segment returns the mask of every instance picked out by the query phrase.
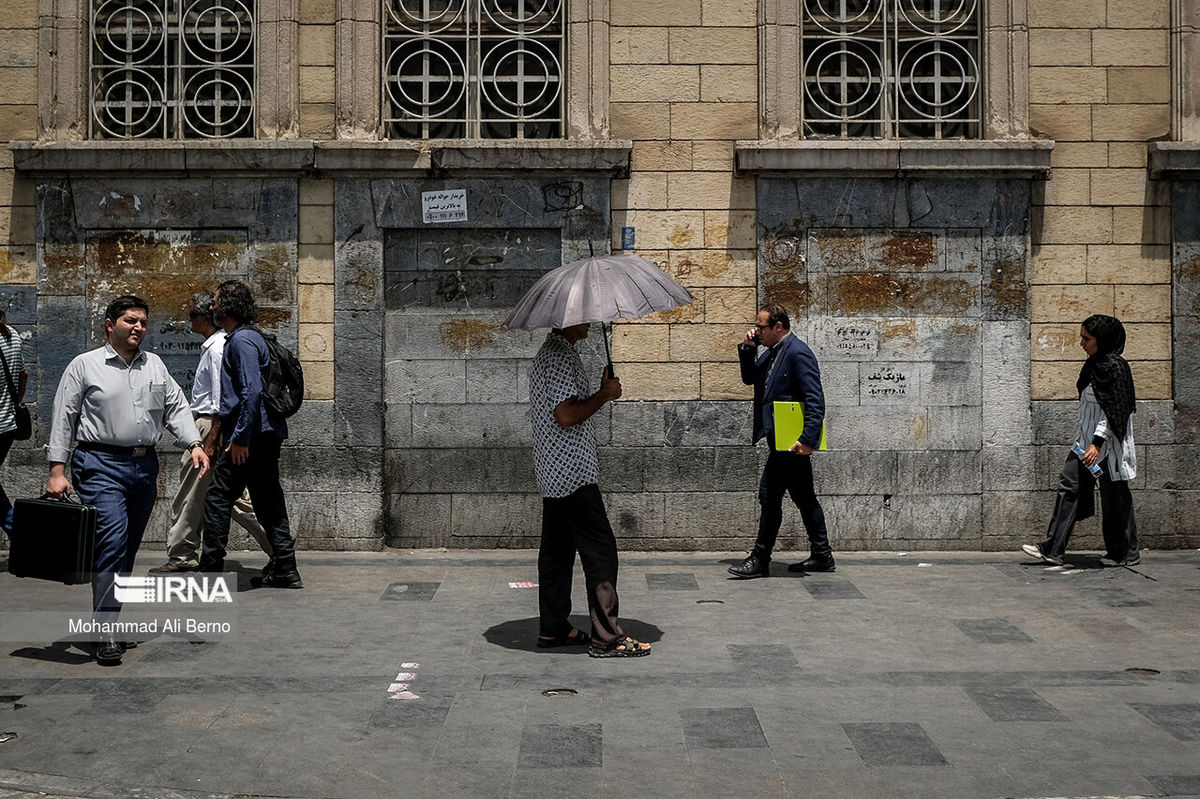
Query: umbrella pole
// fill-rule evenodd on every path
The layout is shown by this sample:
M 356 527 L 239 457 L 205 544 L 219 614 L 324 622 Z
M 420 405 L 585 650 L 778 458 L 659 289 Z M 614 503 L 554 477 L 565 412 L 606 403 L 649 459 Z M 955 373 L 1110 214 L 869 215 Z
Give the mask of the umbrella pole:
M 602 322 L 602 330 L 607 358 L 607 371 L 610 379 L 616 378 L 613 366 L 609 337 L 611 333 L 611 324 L 606 325 Z

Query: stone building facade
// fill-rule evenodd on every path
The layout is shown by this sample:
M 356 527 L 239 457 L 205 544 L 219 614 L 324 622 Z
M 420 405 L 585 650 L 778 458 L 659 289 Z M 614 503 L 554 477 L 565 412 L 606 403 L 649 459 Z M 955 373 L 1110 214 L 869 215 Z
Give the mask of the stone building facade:
M 1193 0 L 955 0 L 877 0 L 835 20 L 818 0 L 444 0 L 9 0 L 0 34 L 0 300 L 27 341 L 36 418 L 47 420 L 58 375 L 71 356 L 96 343 L 105 298 L 131 289 L 152 301 L 152 346 L 186 386 L 197 349 L 182 319 L 186 296 L 229 275 L 248 280 L 262 301 L 264 320 L 304 361 L 308 397 L 285 451 L 286 489 L 301 547 L 349 549 L 395 546 L 529 546 L 537 540 L 539 509 L 529 452 L 526 375 L 542 336 L 503 330 L 505 312 L 540 273 L 581 256 L 628 245 L 690 287 L 693 305 L 614 328 L 614 356 L 626 395 L 601 413 L 602 487 L 624 548 L 742 548 L 754 531 L 760 451 L 749 447 L 749 390 L 739 382 L 735 348 L 761 301 L 782 302 L 823 363 L 831 451 L 821 454 L 818 478 L 836 549 L 1006 549 L 1028 540 L 1044 526 L 1073 421 L 1078 321 L 1095 312 L 1123 318 L 1139 394 L 1136 502 L 1144 543 L 1157 548 L 1200 543 L 1200 362 L 1200 4 Z M 2 474 L 10 494 L 35 494 L 45 476 L 40 423 L 32 443 L 15 448 Z M 162 501 L 147 536 L 163 535 L 175 457 L 163 450 Z M 452 198 L 450 217 L 429 216 L 433 193 Z M 785 520 L 784 543 L 805 540 L 796 514 Z M 601 361 L 594 333 L 586 357 L 598 377 Z M 1095 521 L 1080 525 L 1081 544 L 1098 541 Z

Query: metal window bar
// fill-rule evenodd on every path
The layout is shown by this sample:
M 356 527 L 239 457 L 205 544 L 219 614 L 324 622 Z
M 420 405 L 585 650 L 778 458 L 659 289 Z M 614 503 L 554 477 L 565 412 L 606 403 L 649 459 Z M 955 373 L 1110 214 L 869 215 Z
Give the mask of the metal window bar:
M 383 60 L 382 99 L 384 135 L 391 138 L 560 138 L 564 127 L 563 58 L 566 49 L 563 0 L 384 0 Z
M 257 11 L 254 0 L 92 0 L 90 19 L 89 73 L 91 85 L 90 138 L 160 138 L 171 139 L 249 137 L 254 136 L 255 22 Z
M 981 32 L 979 0 L 805 0 L 801 34 L 802 94 L 801 99 L 805 136 L 815 138 L 980 138 L 982 131 L 979 57 Z

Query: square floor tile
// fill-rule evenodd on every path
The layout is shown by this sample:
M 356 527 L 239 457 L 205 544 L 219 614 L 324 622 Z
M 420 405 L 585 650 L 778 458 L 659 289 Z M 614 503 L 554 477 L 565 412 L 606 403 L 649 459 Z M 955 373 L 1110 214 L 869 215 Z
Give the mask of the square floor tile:
M 1108 607 L 1130 607 L 1149 606 L 1151 603 L 1121 588 L 1104 588 L 1084 587 L 1079 589 L 1086 596 Z
M 947 762 L 920 725 L 916 723 L 842 723 L 843 730 L 866 765 L 871 766 L 906 766 L 943 765 Z
M 565 725 L 561 724 L 526 724 L 523 729 L 518 759 L 518 768 L 589 768 L 602 766 L 602 729 L 600 724 Z
M 842 579 L 836 579 L 805 577 L 800 582 L 813 598 L 820 600 L 863 599 L 863 595 L 850 581 Z
M 791 649 L 784 645 L 731 645 L 727 647 L 735 664 L 739 669 L 768 674 L 775 672 L 784 672 L 797 668 L 798 663 Z
M 1132 707 L 1155 724 L 1165 730 L 1177 739 L 1183 741 L 1200 741 L 1200 704 L 1131 704 Z
M 647 573 L 646 578 L 648 590 L 674 590 L 699 591 L 699 586 L 693 573 L 667 573 L 651 574 Z
M 1158 788 L 1167 796 L 1200 796 L 1200 775 L 1164 775 L 1162 776 L 1147 776 L 1146 779 Z
M 990 619 L 959 619 L 953 620 L 953 624 L 964 634 L 977 643 L 1001 644 L 1006 643 L 1029 643 L 1033 640 L 1017 627 L 1007 620 L 1002 618 Z
M 750 706 L 730 708 L 706 708 L 686 709 L 680 712 L 685 740 L 689 748 L 764 748 L 768 745 L 755 712 Z
M 1056 708 L 1031 689 L 1019 686 L 965 686 L 964 691 L 989 717 L 996 721 L 1041 721 L 1052 722 L 1067 721 L 1066 717 Z
M 390 584 L 380 597 L 381 601 L 401 600 L 416 601 L 428 601 L 432 600 L 440 586 L 440 582 L 398 582 Z

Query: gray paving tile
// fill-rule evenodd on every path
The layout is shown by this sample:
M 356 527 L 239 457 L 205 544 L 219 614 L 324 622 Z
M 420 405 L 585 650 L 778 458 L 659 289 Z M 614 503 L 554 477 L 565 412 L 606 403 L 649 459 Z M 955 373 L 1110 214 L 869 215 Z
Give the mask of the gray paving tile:
M 922 766 L 945 765 L 946 761 L 919 723 L 843 723 L 842 728 L 866 765 L 871 766 Z
M 794 654 L 789 647 L 777 644 L 743 645 L 730 644 L 728 649 L 735 665 L 738 669 L 762 673 L 770 673 L 789 672 L 797 668 L 798 664 Z
M 1096 587 L 1083 586 L 1078 589 L 1085 596 L 1108 607 L 1133 607 L 1148 606 L 1152 604 L 1122 588 Z
M 690 573 L 648 573 L 646 576 L 647 588 L 652 591 L 667 590 L 699 591 L 699 587 L 694 574 Z
M 442 583 L 439 582 L 396 582 L 390 584 L 380 597 L 381 601 L 397 600 L 420 601 L 431 601 Z
M 600 724 L 526 724 L 523 729 L 518 759 L 518 769 L 571 768 L 598 768 L 602 766 L 602 728 Z
M 956 619 L 951 622 L 964 634 L 977 643 L 995 644 L 1014 643 L 1029 643 L 1033 640 L 1017 627 L 1007 620 L 1002 618 L 992 618 L 988 619 Z
M 143 694 L 110 694 L 93 696 L 90 705 L 91 712 L 107 714 L 148 714 L 155 710 L 162 697 Z
M 855 585 L 848 580 L 842 579 L 833 579 L 824 577 L 816 578 L 808 576 L 799 581 L 814 599 L 823 600 L 864 599 L 864 596 Z
M 1131 703 L 1132 707 L 1155 724 L 1169 733 L 1177 739 L 1183 741 L 1200 741 L 1200 704 L 1153 704 Z
M 1167 796 L 1200 795 L 1200 775 L 1164 775 L 1162 776 L 1147 776 L 1146 779 L 1154 785 Z
M 730 708 L 697 708 L 681 710 L 681 717 L 685 741 L 690 749 L 764 748 L 768 746 L 755 711 L 750 707 L 734 707 Z
M 963 688 L 967 694 L 988 716 L 997 721 L 1037 721 L 1056 722 L 1068 720 L 1060 711 L 1029 688 L 1014 686 L 972 686 Z

